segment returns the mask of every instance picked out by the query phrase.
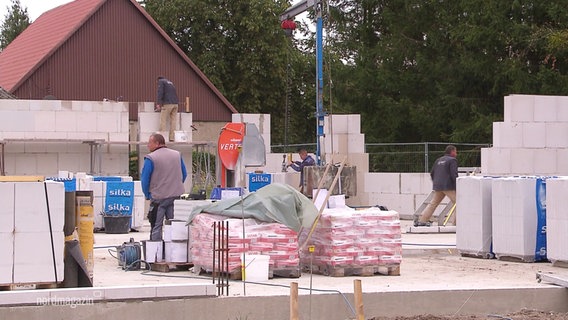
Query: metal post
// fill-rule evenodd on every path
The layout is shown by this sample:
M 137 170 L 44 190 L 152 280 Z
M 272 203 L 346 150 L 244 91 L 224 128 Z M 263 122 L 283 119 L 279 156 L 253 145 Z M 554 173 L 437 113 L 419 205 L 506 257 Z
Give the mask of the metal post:
M 1 176 L 5 176 L 5 159 L 4 154 L 5 156 L 5 144 L 4 142 L 0 142 L 1 152 L 0 174 Z
M 323 6 L 323 2 L 319 1 L 315 6 L 316 16 L 317 14 L 316 29 L 316 76 L 317 80 L 316 87 L 316 105 L 317 131 L 316 164 L 318 165 L 322 165 L 321 157 L 324 134 L 324 122 L 323 99 L 323 88 L 324 84 L 323 75 L 323 21 L 322 16 Z
M 425 163 L 425 170 L 424 172 L 428 173 L 429 171 L 429 155 L 428 157 L 429 151 L 428 146 L 428 142 L 425 142 L 424 145 L 424 149 L 425 155 L 424 159 Z

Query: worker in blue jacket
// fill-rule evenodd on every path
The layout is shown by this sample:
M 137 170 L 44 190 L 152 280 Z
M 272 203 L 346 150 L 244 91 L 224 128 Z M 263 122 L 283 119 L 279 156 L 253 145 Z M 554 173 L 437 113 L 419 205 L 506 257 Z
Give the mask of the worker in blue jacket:
M 314 166 L 315 162 L 314 158 L 309 155 L 308 154 L 306 149 L 301 147 L 298 151 L 299 156 L 302 161 L 289 161 L 288 164 L 289 167 L 298 172 L 300 172 L 300 192 L 304 193 L 304 183 L 305 185 L 303 168 L 307 166 Z
M 162 229 L 164 217 L 169 220 L 174 218 L 174 200 L 179 199 L 180 196 L 185 193 L 183 184 L 187 176 L 186 168 L 180 152 L 167 148 L 164 137 L 158 133 L 154 133 L 149 137 L 148 146 L 150 153 L 144 157 L 144 162 L 141 177 L 141 183 L 144 195 L 147 200 L 151 200 L 150 208 L 148 216 L 151 226 L 150 240 L 162 240 Z

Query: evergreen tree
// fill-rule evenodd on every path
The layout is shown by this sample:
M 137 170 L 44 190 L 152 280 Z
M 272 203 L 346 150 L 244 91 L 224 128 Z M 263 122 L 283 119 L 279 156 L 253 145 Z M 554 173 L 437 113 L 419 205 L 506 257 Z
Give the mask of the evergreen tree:
M 8 11 L 0 28 L 0 51 L 7 47 L 12 41 L 30 25 L 30 20 L 27 12 L 27 8 L 22 8 L 19 0 L 12 0 L 12 5 L 7 7 Z

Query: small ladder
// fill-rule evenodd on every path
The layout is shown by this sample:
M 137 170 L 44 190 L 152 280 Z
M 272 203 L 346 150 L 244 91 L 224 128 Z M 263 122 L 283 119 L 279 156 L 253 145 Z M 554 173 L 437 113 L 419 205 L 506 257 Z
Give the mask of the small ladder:
M 437 222 L 438 226 L 445 226 L 451 216 L 455 210 L 455 204 L 450 200 L 443 209 L 438 216 Z M 425 208 L 429 205 L 434 195 L 435 191 L 431 191 L 430 193 L 420 206 L 416 210 L 414 214 L 414 221 L 417 221 Z

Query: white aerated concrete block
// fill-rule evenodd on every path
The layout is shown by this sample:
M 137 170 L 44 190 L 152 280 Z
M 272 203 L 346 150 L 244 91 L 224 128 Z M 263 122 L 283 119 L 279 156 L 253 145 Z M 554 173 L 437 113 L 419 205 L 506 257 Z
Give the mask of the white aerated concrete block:
M 568 175 L 568 149 L 557 149 L 556 152 L 556 168 L 557 174 L 562 175 Z
M 548 122 L 557 121 L 557 96 L 552 96 L 534 95 L 534 122 Z
M 48 153 L 48 154 L 41 155 L 41 159 L 36 162 L 37 172 L 37 174 L 44 175 L 54 176 L 59 170 L 58 165 L 58 158 L 57 154 L 52 153 Z
M 15 169 L 18 174 L 29 175 L 33 175 L 38 172 L 37 171 L 37 157 L 36 155 L 22 154 L 17 154 L 15 157 L 16 161 L 15 165 Z
M 82 111 L 75 111 L 76 115 L 76 120 L 78 123 L 78 131 L 83 132 L 98 132 L 98 125 L 97 125 L 99 121 L 97 113 Z
M 42 283 L 59 282 L 63 281 L 64 267 L 63 259 L 64 247 L 64 234 L 62 230 L 58 232 L 16 232 L 14 235 L 14 260 L 13 279 L 14 283 Z
M 329 115 L 324 118 L 324 132 L 326 135 L 337 134 L 349 134 L 349 129 L 348 125 L 349 121 L 348 115 Z
M 400 192 L 403 194 L 428 194 L 432 189 L 432 181 L 429 173 L 400 173 Z
M 0 99 L 0 108 L 1 110 L 10 111 L 29 111 L 30 109 L 30 100 L 10 99 Z
M 14 211 L 15 213 L 14 228 L 16 233 L 21 232 L 44 232 L 52 230 L 55 231 L 63 231 L 65 208 L 64 204 L 65 192 L 63 182 L 45 181 L 47 182 L 21 182 L 15 183 Z M 46 200 L 46 187 L 48 197 Z
M 55 131 L 62 132 L 77 132 L 78 126 L 76 113 L 72 111 L 56 111 L 55 116 L 56 126 Z
M 537 149 L 531 149 L 520 148 L 516 149 L 511 149 L 511 164 L 510 162 L 511 169 L 510 173 L 518 175 L 531 175 L 535 173 L 534 165 L 535 153 L 541 150 Z
M 534 122 L 534 96 L 530 95 L 510 95 L 505 97 L 504 98 L 504 122 Z
M 139 125 L 140 141 L 147 141 L 149 136 L 151 133 L 159 131 L 160 123 L 160 112 L 145 112 L 143 113 L 139 113 L 139 122 L 138 120 Z M 144 134 L 145 139 L 142 138 Z
M 332 135 L 326 135 L 324 138 L 324 149 L 326 153 L 338 154 L 336 153 L 344 154 L 348 153 L 348 142 L 349 134 L 334 134 Z
M 12 233 L 14 230 L 14 208 L 15 182 L 0 182 L 0 221 L 3 221 L 0 224 L 0 233 Z
M 51 111 L 37 111 L 33 113 L 34 119 L 34 131 L 55 132 L 56 123 L 55 118 L 55 112 Z
M 14 111 L 10 111 L 0 110 L 0 127 L 2 131 L 7 132 L 16 132 L 20 133 L 23 132 L 34 131 L 34 118 L 32 112 Z M 20 136 L 10 137 L 5 136 L 5 138 L 21 138 Z
M 29 108 L 28 110 L 33 111 L 60 111 L 64 109 L 62 109 L 63 101 L 59 100 L 28 100 Z
M 347 139 L 347 149 L 348 153 L 364 153 L 365 151 L 365 135 L 360 133 L 349 133 Z
M 529 262 L 535 260 L 535 253 L 541 251 L 536 247 L 538 219 L 536 203 L 536 185 L 537 179 L 533 178 L 519 177 L 511 178 L 496 178 L 492 180 L 492 222 L 493 250 L 498 258 L 510 257 Z
M 558 173 L 557 166 L 557 149 L 537 149 L 534 154 L 534 174 L 539 175 L 550 175 Z
M 457 178 L 456 199 L 456 213 L 458 213 L 458 222 L 456 226 L 456 248 L 462 253 L 485 257 L 489 258 L 492 251 L 492 178 L 488 177 L 474 176 L 467 176 Z
M 381 205 L 385 206 L 390 210 L 398 211 L 400 215 L 408 217 L 413 215 L 415 211 L 414 205 L 414 195 L 406 194 L 389 194 L 383 193 L 379 195 L 377 201 L 371 205 Z
M 522 147 L 527 148 L 544 148 L 546 145 L 546 123 L 538 123 L 522 123 Z
M 568 122 L 564 123 L 546 123 L 546 147 L 551 148 L 568 148 Z
M 347 119 L 348 123 L 348 133 L 354 134 L 359 133 L 361 133 L 361 123 L 360 114 L 350 114 Z
M 12 274 L 13 270 L 14 246 L 14 236 L 13 232 L 0 232 L 0 285 L 7 285 L 13 283 Z M 4 217 L 0 212 L 0 217 L 4 219 Z
M 401 191 L 400 187 L 401 173 L 366 173 L 364 178 L 365 182 L 364 187 L 364 192 L 380 193 L 399 194 Z
M 558 261 L 568 262 L 568 214 L 565 213 L 568 206 L 568 199 L 567 195 L 568 185 L 568 177 L 560 177 L 553 179 L 548 179 L 546 183 L 546 200 L 547 210 L 546 214 L 547 236 L 547 258 L 553 262 Z
M 105 132 L 114 133 L 119 132 L 119 128 L 121 127 L 120 122 L 121 118 L 120 113 L 114 112 L 96 112 L 94 122 L 96 120 L 97 132 Z M 81 131 L 83 130 L 78 130 Z
M 568 122 L 568 96 L 558 96 L 557 105 L 557 117 L 556 121 L 559 122 Z
M 494 148 L 482 148 L 481 151 L 482 161 L 481 159 L 482 167 L 482 173 L 489 175 L 505 175 L 511 173 L 511 149 L 503 148 Z
M 522 147 L 523 143 L 523 127 L 522 123 L 518 122 L 493 122 L 493 146 L 499 148 L 517 148 Z

